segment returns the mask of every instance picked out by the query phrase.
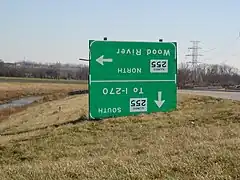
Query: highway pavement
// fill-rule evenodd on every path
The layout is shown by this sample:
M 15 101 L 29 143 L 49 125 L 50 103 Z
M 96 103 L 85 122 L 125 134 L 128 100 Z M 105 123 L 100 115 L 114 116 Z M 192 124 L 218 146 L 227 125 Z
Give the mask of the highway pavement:
M 210 96 L 218 98 L 229 99 L 236 100 L 240 101 L 240 92 L 232 92 L 216 91 L 209 91 L 205 90 L 207 91 L 199 90 L 178 90 L 178 93 L 192 94 L 201 95 Z

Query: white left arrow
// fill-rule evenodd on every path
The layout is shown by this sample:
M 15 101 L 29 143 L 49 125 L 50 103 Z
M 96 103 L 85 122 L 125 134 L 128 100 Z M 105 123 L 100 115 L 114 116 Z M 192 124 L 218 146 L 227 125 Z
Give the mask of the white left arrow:
M 105 60 L 104 55 L 101 56 L 95 60 L 99 63 L 99 64 L 104 65 L 104 62 L 112 62 L 112 59 L 108 58 L 106 58 Z
M 164 104 L 165 100 L 162 100 L 162 93 L 160 90 L 158 93 L 158 100 L 155 100 L 155 102 L 159 109 L 160 108 L 162 108 L 160 107 Z

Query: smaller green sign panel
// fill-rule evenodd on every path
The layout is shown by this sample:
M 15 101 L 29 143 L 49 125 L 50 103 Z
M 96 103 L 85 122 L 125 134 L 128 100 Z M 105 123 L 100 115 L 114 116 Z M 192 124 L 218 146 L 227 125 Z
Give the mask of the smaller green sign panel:
M 99 119 L 124 116 L 135 115 L 142 113 L 164 112 L 174 110 L 176 109 L 177 101 L 177 43 L 173 42 L 138 42 L 116 41 L 99 41 L 89 40 L 89 57 L 90 61 L 89 78 L 89 115 L 90 119 Z

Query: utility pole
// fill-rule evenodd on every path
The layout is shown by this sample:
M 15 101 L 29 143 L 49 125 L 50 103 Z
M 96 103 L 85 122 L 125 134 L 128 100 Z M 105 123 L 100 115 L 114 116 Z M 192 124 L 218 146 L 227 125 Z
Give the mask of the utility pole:
M 187 48 L 192 50 L 192 52 L 191 53 L 186 55 L 186 56 L 190 56 L 192 57 L 192 61 L 186 63 L 190 63 L 192 66 L 192 73 L 193 71 L 192 76 L 194 77 L 192 77 L 193 82 L 196 82 L 198 74 L 197 76 L 197 69 L 198 63 L 201 63 L 198 61 L 198 57 L 203 55 L 199 54 L 198 50 L 201 49 L 198 44 L 201 42 L 196 40 L 194 41 L 189 41 L 193 43 L 192 47 Z

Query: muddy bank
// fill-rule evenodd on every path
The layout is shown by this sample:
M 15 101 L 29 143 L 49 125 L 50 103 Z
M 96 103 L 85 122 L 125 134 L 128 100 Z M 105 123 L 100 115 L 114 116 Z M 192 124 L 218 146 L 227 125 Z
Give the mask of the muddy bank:
M 73 91 L 68 93 L 68 95 L 72 95 L 83 94 L 88 94 L 89 92 L 89 90 L 76 90 L 78 91 Z

